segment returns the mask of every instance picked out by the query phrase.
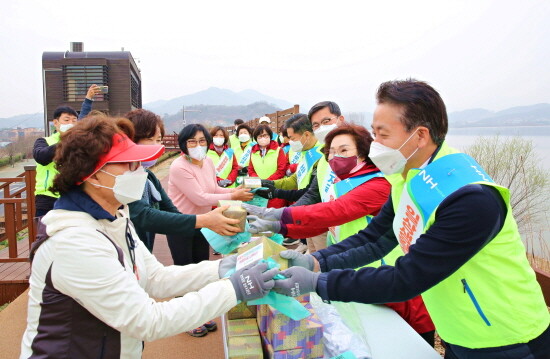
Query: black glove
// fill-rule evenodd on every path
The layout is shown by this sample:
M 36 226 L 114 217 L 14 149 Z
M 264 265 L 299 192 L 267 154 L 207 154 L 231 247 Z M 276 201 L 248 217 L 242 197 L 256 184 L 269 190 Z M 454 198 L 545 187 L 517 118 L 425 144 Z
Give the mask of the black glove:
M 255 191 L 255 194 L 263 198 L 267 199 L 271 199 L 276 198 L 275 195 L 275 190 L 276 190 L 273 184 L 273 181 L 267 180 L 261 180 L 261 185 L 262 187 L 266 187 L 268 189 L 259 189 Z

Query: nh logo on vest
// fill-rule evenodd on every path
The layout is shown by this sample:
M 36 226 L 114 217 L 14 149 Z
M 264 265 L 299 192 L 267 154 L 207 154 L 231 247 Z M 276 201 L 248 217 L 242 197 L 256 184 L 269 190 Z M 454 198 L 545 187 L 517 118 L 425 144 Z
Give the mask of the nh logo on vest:
M 420 217 L 413 208 L 409 205 L 406 206 L 406 212 L 399 230 L 399 240 L 403 249 L 407 251 L 411 244 L 413 238 L 413 234 L 416 232 Z
M 426 184 L 431 185 L 431 189 L 433 189 L 439 184 L 433 182 L 433 178 L 432 176 L 427 174 L 425 170 L 422 170 L 419 174 L 422 178 L 422 179 Z

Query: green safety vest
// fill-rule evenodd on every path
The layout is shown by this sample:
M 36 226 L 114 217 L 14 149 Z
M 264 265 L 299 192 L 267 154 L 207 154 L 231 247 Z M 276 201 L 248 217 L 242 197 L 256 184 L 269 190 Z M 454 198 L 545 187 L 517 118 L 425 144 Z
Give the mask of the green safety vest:
M 208 150 L 207 155 L 210 159 L 211 158 L 215 168 L 216 176 L 223 179 L 227 179 L 232 170 L 234 153 L 233 149 L 229 148 L 224 150 L 220 156 L 215 150 Z M 230 188 L 235 187 L 235 183 L 234 183 L 227 187 Z
M 278 165 L 278 159 L 280 148 L 278 148 L 275 150 L 268 149 L 264 157 L 261 156 L 261 150 L 256 152 L 252 153 L 250 161 L 252 162 L 255 171 L 261 179 L 266 179 L 275 173 L 277 169 Z
M 300 157 L 296 171 L 297 189 L 301 189 L 305 188 L 309 184 L 311 177 L 313 169 L 321 158 L 324 157 L 323 148 L 324 146 L 317 142 L 311 149 L 301 152 Z
M 386 176 L 392 185 L 392 197 L 395 214 L 393 229 L 405 254 L 421 234 L 425 233 L 436 220 L 437 207 L 450 194 L 467 184 L 481 184 L 493 187 L 500 193 L 507 206 L 507 215 L 502 229 L 486 246 L 448 277 L 422 294 L 424 301 L 439 334 L 447 342 L 473 349 L 503 346 L 527 342 L 539 336 L 550 324 L 550 316 L 534 272 L 528 262 L 525 249 L 520 237 L 510 204 L 510 195 L 508 189 L 497 185 L 474 159 L 451 148 L 443 143 L 433 162 L 423 169 L 410 169 L 405 180 L 401 174 Z
M 382 172 L 371 173 L 349 178 L 345 180 L 334 183 L 337 178 L 324 157 L 319 162 L 317 166 L 317 177 L 321 198 L 323 202 L 328 202 L 333 201 L 349 192 L 357 187 L 374 178 L 383 176 Z M 374 216 L 368 215 L 356 219 L 338 226 L 330 227 L 327 233 L 327 246 L 337 243 L 353 235 L 366 228 Z M 366 266 L 377 267 L 380 265 L 393 265 L 398 257 L 403 255 L 402 251 L 398 246 L 380 260 Z
M 296 153 L 291 149 L 289 148 L 288 153 L 288 159 L 290 164 L 295 164 L 299 162 L 301 156 L 301 152 Z M 289 147 L 291 146 L 287 146 Z
M 49 190 L 53 182 L 54 177 L 56 176 L 58 172 L 55 167 L 55 164 L 52 160 L 48 165 L 44 166 L 40 164 L 36 163 L 36 174 L 35 195 L 44 195 L 56 198 L 59 198 L 59 194 L 55 194 Z M 44 137 L 49 147 L 50 146 L 59 142 L 60 140 L 60 132 L 56 132 L 48 137 Z
M 244 150 L 241 148 L 240 143 L 234 148 L 233 149 L 239 166 L 242 167 L 247 167 L 249 164 L 252 146 L 256 144 L 255 142 L 251 141 L 245 146 Z
M 234 134 L 229 136 L 229 143 L 230 147 L 234 150 L 238 147 L 240 147 L 240 141 L 236 135 Z

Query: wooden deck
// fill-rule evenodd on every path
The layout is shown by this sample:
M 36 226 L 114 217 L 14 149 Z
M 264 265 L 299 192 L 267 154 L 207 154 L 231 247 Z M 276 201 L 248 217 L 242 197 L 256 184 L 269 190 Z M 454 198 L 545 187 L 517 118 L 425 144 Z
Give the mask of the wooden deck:
M 0 263 L 0 305 L 6 302 L 11 302 L 27 289 L 28 285 L 28 278 L 30 274 L 30 262 L 12 262 L 10 263 Z M 28 238 L 25 238 L 17 242 L 17 253 L 20 258 L 28 257 L 29 253 L 29 247 Z M 5 259 L 9 258 L 9 252 L 8 248 L 0 249 L 0 258 Z

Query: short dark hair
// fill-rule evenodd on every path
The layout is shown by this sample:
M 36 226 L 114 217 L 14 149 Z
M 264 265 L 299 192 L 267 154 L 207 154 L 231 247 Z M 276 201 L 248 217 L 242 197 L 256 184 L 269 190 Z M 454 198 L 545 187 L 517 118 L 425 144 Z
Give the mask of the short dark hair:
M 442 144 L 448 131 L 448 119 L 445 104 L 437 91 L 425 82 L 420 81 L 412 79 L 389 81 L 381 84 L 377 92 L 376 97 L 378 104 L 390 104 L 400 106 L 404 109 L 404 114 L 401 121 L 409 132 L 416 127 L 423 126 L 429 129 L 432 141 L 438 146 Z
M 239 125 L 237 128 L 236 134 L 238 138 L 239 133 L 241 129 L 246 129 L 250 135 L 251 137 L 253 133 L 253 132 L 252 128 L 249 126 L 243 123 L 244 124 Z
M 324 108 L 328 108 L 330 113 L 336 116 L 341 116 L 341 111 L 339 107 L 335 102 L 329 101 L 323 101 L 316 104 L 312 107 L 311 108 L 308 113 L 308 118 L 310 118 L 317 112 L 323 109 Z
M 212 138 L 210 134 L 204 126 L 200 124 L 189 124 L 182 129 L 179 134 L 178 139 L 178 143 L 181 150 L 184 154 L 189 155 L 187 147 L 187 140 L 195 136 L 197 132 L 203 132 L 204 136 L 207 141 L 207 147 L 209 147 L 212 142 Z
M 72 107 L 68 106 L 58 106 L 54 111 L 53 118 L 55 119 L 59 119 L 63 113 L 71 115 L 78 117 L 78 114 Z
M 128 119 L 134 124 L 135 134 L 134 138 L 130 138 L 136 143 L 145 138 L 150 138 L 154 136 L 156 132 L 157 127 L 159 127 L 161 133 L 161 137 L 164 137 L 165 131 L 163 122 L 159 116 L 152 112 L 147 110 L 142 109 L 139 109 L 128 112 L 123 116 Z
M 245 122 L 241 119 L 235 119 L 234 121 L 234 125 L 240 125 L 244 123 Z
M 302 134 L 308 131 L 313 133 L 312 125 L 307 115 L 300 113 L 296 113 L 285 122 L 285 128 L 287 129 L 292 128 L 295 133 Z
M 269 126 L 267 125 L 263 125 L 263 124 L 258 126 L 254 129 L 253 136 L 254 139 L 257 143 L 257 137 L 261 135 L 264 131 L 269 135 L 270 141 L 272 138 L 273 132 Z
M 210 134 L 212 138 L 215 136 L 218 131 L 222 131 L 222 132 L 224 136 L 224 144 L 227 144 L 229 140 L 229 137 L 227 132 L 224 127 L 220 126 L 215 126 L 210 130 Z
M 288 134 L 287 129 L 284 123 L 282 126 L 281 124 L 280 131 L 283 137 L 287 137 L 288 139 Z
M 344 123 L 332 130 L 326 135 L 325 140 L 325 145 L 324 149 L 325 157 L 328 161 L 328 159 L 331 143 L 336 136 L 345 134 L 350 135 L 353 139 L 356 145 L 357 153 L 359 157 L 363 157 L 365 162 L 372 165 L 373 163 L 368 156 L 370 151 L 370 146 L 373 141 L 373 139 L 369 131 L 365 127 L 349 123 Z

